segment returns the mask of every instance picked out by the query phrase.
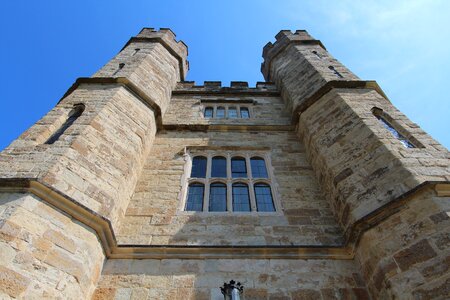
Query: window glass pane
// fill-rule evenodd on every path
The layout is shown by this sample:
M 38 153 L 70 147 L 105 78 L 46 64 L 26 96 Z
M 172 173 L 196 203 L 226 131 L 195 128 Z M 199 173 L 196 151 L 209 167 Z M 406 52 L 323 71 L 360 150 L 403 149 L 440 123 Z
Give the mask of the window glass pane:
M 236 107 L 230 107 L 228 110 L 228 117 L 231 118 L 237 118 L 237 111 Z
M 275 211 L 275 209 L 272 197 L 270 185 L 264 184 L 259 183 L 254 186 L 257 209 L 258 212 L 271 212 Z
M 199 183 L 194 183 L 189 185 L 188 191 L 188 195 L 186 203 L 186 211 L 202 211 L 203 209 L 203 201 L 204 189 L 204 185 Z
M 251 161 L 252 177 L 255 178 L 268 178 L 268 177 L 267 171 L 264 159 L 258 157 L 254 157 L 250 159 L 252 160 Z
M 225 184 L 221 183 L 212 183 L 210 187 L 209 212 L 210 211 L 225 211 L 227 210 L 226 206 L 227 198 L 227 189 Z
M 240 110 L 241 118 L 247 119 L 251 116 L 249 116 L 249 112 L 248 108 L 244 107 L 241 107 Z
M 198 157 L 194 157 L 192 165 L 191 176 L 191 178 L 205 178 L 206 174 L 206 172 L 207 158 L 202 156 L 196 156 Z
M 231 162 L 231 166 L 232 176 L 234 178 L 243 177 L 247 177 L 246 163 L 244 158 L 239 158 L 241 157 L 237 158 L 232 158 Z
M 213 108 L 211 107 L 206 107 L 204 113 L 204 117 L 207 118 L 212 118 L 213 116 Z
M 240 183 L 235 183 L 237 184 L 233 184 L 232 192 L 233 200 L 233 211 L 250 211 L 250 204 L 248 187 L 246 184 Z
M 404 147 L 409 148 L 415 148 L 415 146 L 407 139 L 401 134 L 389 123 L 383 118 L 380 116 L 376 116 L 378 119 L 387 130 L 391 132 L 392 135 L 396 138 L 402 143 Z
M 211 177 L 227 177 L 226 166 L 226 158 L 224 157 L 218 157 L 220 156 L 212 158 L 212 162 Z
M 223 107 L 218 107 L 216 111 L 216 118 L 224 118 L 225 116 L 225 108 Z

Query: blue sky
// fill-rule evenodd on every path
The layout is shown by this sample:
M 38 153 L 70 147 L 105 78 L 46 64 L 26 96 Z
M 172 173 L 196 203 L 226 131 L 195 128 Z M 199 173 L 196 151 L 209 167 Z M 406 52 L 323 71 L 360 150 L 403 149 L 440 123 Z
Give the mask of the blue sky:
M 16 1 L 1 1 L 0 7 L 1 45 L 0 99 L 2 106 L 0 113 L 0 150 L 6 146 L 49 111 L 77 78 L 90 76 L 117 53 L 130 37 L 137 34 L 142 27 L 170 27 L 189 47 L 190 70 L 187 79 L 201 83 L 206 80 L 221 80 L 226 86 L 231 81 L 248 81 L 251 85 L 263 80 L 260 70 L 262 48 L 281 29 L 306 29 L 316 38 L 321 40 L 332 54 L 361 78 L 377 80 L 392 102 L 411 119 L 450 149 L 450 95 L 448 91 L 450 72 L 450 1 L 425 1 L 419 0 L 397 1 L 208 1 L 55 1 Z

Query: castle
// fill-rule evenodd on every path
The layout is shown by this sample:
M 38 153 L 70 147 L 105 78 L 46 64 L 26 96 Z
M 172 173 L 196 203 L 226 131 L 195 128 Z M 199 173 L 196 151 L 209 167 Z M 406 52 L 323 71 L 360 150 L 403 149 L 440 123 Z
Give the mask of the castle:
M 447 150 L 394 107 L 375 81 L 361 80 L 327 52 L 324 45 L 304 31 L 279 31 L 275 43 L 264 46 L 262 72 L 266 81 L 250 88 L 246 82 L 232 82 L 228 88 L 213 80 L 200 85 L 185 80 L 188 69 L 187 46 L 168 29 L 145 28 L 135 37 L 131 38 L 115 57 L 91 77 L 78 79 L 52 110 L 0 153 L 0 298 L 119 299 L 225 299 L 220 288 L 233 279 L 244 287 L 236 292 L 245 299 L 450 299 L 450 156 Z

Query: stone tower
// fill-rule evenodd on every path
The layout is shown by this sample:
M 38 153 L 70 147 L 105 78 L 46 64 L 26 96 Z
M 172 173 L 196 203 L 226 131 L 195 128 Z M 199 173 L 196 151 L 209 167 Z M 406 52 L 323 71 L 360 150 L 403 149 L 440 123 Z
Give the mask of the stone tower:
M 220 287 L 232 280 L 242 283 L 244 299 L 442 299 L 450 297 L 450 167 L 449 152 L 394 107 L 376 82 L 361 80 L 328 53 L 322 43 L 303 31 L 279 31 L 275 43 L 264 46 L 262 70 L 266 81 L 249 88 L 247 82 L 231 82 L 230 88 L 209 80 L 200 85 L 184 80 L 188 69 L 186 44 L 176 41 L 172 30 L 144 28 L 136 37 L 131 38 L 118 55 L 90 78 L 79 78 L 50 112 L 0 153 L 0 298 L 130 299 L 223 299 Z

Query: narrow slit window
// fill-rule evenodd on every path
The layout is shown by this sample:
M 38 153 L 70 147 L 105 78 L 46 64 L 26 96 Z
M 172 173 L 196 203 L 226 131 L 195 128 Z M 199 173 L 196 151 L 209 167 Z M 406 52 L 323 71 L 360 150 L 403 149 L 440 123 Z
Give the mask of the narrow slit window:
M 213 107 L 206 107 L 204 111 L 204 117 L 207 118 L 212 118 L 213 116 Z
M 221 183 L 211 183 L 210 188 L 209 210 L 209 211 L 216 212 L 220 212 L 227 211 L 227 205 L 226 207 L 227 197 L 227 188 L 225 184 Z
M 237 116 L 238 118 L 237 111 L 236 107 L 230 107 L 228 110 L 228 117 L 231 118 L 237 118 Z
M 322 59 L 322 55 L 321 55 L 316 51 L 312 51 L 312 53 L 320 59 Z
M 250 210 L 250 205 L 249 190 L 247 184 L 241 183 L 236 183 L 232 185 L 233 207 L 233 211 L 238 211 L 249 212 Z
M 207 162 L 207 158 L 202 156 L 195 156 L 193 160 L 191 174 L 191 178 L 205 178 L 206 176 L 206 170 Z
M 188 191 L 188 195 L 186 205 L 186 211 L 202 211 L 203 209 L 204 186 L 204 185 L 200 183 L 193 183 L 189 185 Z
M 239 157 L 233 157 L 231 161 L 231 167 L 232 177 L 235 178 L 243 178 L 247 177 L 246 163 L 245 158 Z
M 250 118 L 249 109 L 246 107 L 242 107 L 241 106 L 240 111 L 241 118 L 245 119 L 249 119 Z
M 140 50 L 140 48 L 136 48 L 133 53 L 132 56 L 136 55 Z
M 225 118 L 225 108 L 223 107 L 218 107 L 216 111 L 216 118 Z
M 256 201 L 257 209 L 258 212 L 271 212 L 275 211 L 274 203 L 273 200 L 270 186 L 266 184 L 262 183 L 257 183 L 259 184 L 255 184 L 254 188 Z
M 114 76 L 118 73 L 118 72 L 122 70 L 125 65 L 125 63 L 120 63 L 117 70 L 111 75 Z
M 409 148 L 415 148 L 415 146 L 405 137 L 400 133 L 388 122 L 381 116 L 379 115 L 375 115 L 382 125 L 397 139 L 401 142 L 404 147 Z
M 63 124 L 45 143 L 46 144 L 52 144 L 57 141 L 72 124 L 80 117 L 86 107 L 82 104 L 78 104 L 80 105 L 75 105 L 74 107 L 69 114 L 68 118 L 66 120 Z
M 212 160 L 211 177 L 227 178 L 226 163 L 226 159 L 225 157 L 217 156 L 215 158 L 214 156 Z
M 328 68 L 332 71 L 333 71 L 333 72 L 337 77 L 342 78 L 344 77 L 341 73 L 336 70 L 333 66 L 329 66 Z
M 268 175 L 265 162 L 263 158 L 257 157 L 252 157 L 251 160 L 252 177 L 255 178 L 268 178 Z

